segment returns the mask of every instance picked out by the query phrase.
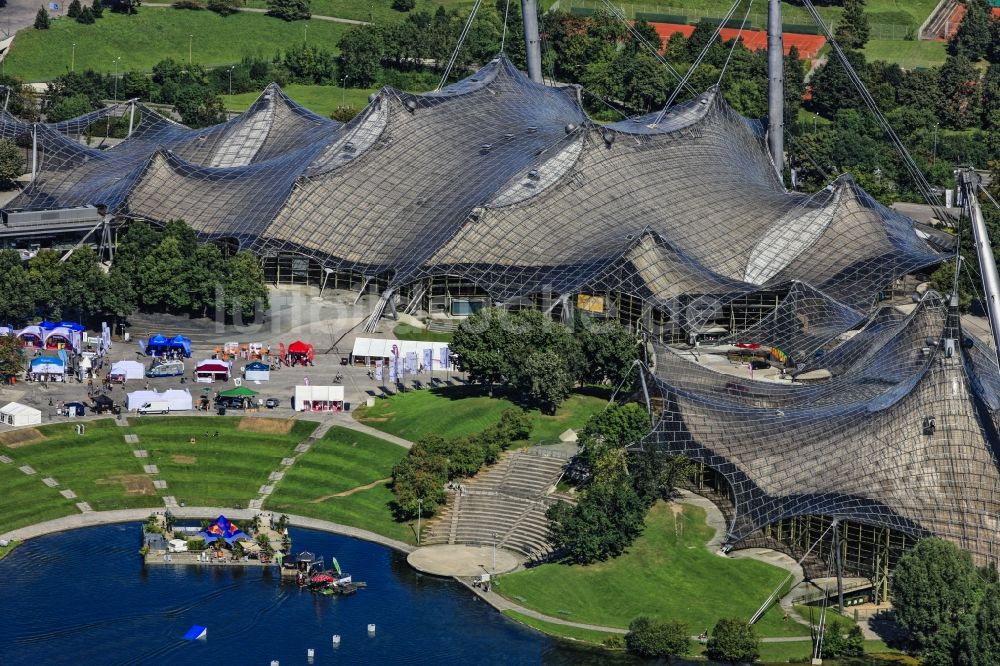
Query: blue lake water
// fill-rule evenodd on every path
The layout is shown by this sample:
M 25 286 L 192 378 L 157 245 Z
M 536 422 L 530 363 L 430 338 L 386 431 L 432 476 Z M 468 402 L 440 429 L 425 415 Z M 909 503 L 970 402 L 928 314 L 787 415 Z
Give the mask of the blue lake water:
M 269 666 L 272 659 L 283 665 L 307 664 L 306 648 L 315 649 L 315 664 L 607 664 L 609 654 L 554 640 L 507 620 L 456 582 L 417 574 L 407 565 L 403 555 L 371 543 L 308 530 L 292 529 L 295 550 L 309 550 L 327 559 L 336 555 L 344 570 L 369 586 L 346 598 L 317 596 L 282 581 L 274 570 L 223 566 L 188 567 L 153 565 L 144 567 L 137 553 L 140 543 L 138 523 L 90 528 L 29 540 L 0 563 L 0 664 L 229 664 Z M 190 642 L 180 638 L 194 624 L 208 627 L 207 640 Z M 334 633 L 342 636 L 340 648 L 331 646 Z M 376 635 L 368 636 L 367 624 L 376 623 Z

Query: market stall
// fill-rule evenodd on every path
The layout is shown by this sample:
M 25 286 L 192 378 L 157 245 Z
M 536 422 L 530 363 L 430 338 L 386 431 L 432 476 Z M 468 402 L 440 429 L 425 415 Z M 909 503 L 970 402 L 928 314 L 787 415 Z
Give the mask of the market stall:
M 126 360 L 122 360 L 112 364 L 109 375 L 112 382 L 119 383 L 123 383 L 128 380 L 136 380 L 144 378 L 144 365 L 136 361 Z
M 245 380 L 250 381 L 268 381 L 270 378 L 270 367 L 268 364 L 258 361 L 247 363 L 243 370 Z
M 195 370 L 196 381 L 201 382 L 226 381 L 230 378 L 231 368 L 230 363 L 214 359 L 199 361 Z
M 344 410 L 344 386 L 305 386 L 301 385 L 295 387 L 295 391 L 293 407 L 296 411 L 303 411 L 318 412 L 331 411 L 338 412 Z

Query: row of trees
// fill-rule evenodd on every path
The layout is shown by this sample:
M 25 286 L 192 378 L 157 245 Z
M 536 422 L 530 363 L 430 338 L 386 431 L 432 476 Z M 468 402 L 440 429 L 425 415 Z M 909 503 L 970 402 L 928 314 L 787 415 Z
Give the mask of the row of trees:
M 227 316 L 252 318 L 258 306 L 266 307 L 268 298 L 261 268 L 253 255 L 243 252 L 227 256 L 214 244 L 198 244 L 192 229 L 182 221 L 172 221 L 161 231 L 141 222 L 134 222 L 119 240 L 115 260 L 109 272 L 105 271 L 96 253 L 88 246 L 79 247 L 63 262 L 61 253 L 43 249 L 25 265 L 16 250 L 0 250 L 0 321 L 18 326 L 40 316 L 56 319 L 72 316 L 83 321 L 98 320 L 103 316 L 125 318 L 139 309 L 204 314 L 223 313 Z
M 626 650 L 630 653 L 646 659 L 669 659 L 688 655 L 692 650 L 691 632 L 687 624 L 674 620 L 662 621 L 642 616 L 632 621 L 624 638 Z M 717 623 L 710 633 L 706 647 L 705 656 L 714 661 L 730 663 L 753 663 L 760 656 L 760 640 L 752 626 L 740 618 L 724 618 Z
M 516 398 L 552 414 L 577 384 L 609 383 L 617 387 L 630 372 L 639 352 L 638 339 L 615 321 L 595 321 L 578 314 L 576 324 L 572 330 L 534 309 L 512 313 L 496 308 L 488 308 L 470 317 L 459 326 L 453 337 L 451 348 L 457 356 L 460 369 L 469 373 L 470 379 L 486 385 L 491 396 L 497 387 L 512 394 Z
M 527 439 L 532 429 L 532 422 L 526 413 L 517 409 L 509 409 L 502 414 L 500 421 L 478 434 L 447 439 L 437 435 L 426 435 L 411 448 L 408 455 L 392 469 L 392 489 L 395 496 L 392 507 L 398 520 L 412 519 L 420 514 L 426 517 L 433 515 L 446 498 L 444 488 L 447 481 L 473 476 L 485 464 L 492 464 L 514 442 Z
M 920 655 L 922 664 L 926 666 L 986 666 L 1000 663 L 1000 581 L 994 568 L 977 569 L 968 552 L 960 550 L 954 543 L 937 538 L 929 538 L 921 541 L 901 558 L 892 575 L 892 600 L 898 624 L 909 633 L 912 650 Z

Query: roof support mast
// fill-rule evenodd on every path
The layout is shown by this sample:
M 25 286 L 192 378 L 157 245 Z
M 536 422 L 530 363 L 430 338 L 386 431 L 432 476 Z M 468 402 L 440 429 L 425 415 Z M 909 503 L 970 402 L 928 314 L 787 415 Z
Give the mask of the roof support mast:
M 529 78 L 536 83 L 543 84 L 541 64 L 540 39 L 538 21 L 538 9 L 537 0 L 521 0 L 524 29 L 527 65 Z
M 960 173 L 959 179 L 964 201 L 968 211 L 972 229 L 974 242 L 983 282 L 984 293 L 991 330 L 994 340 L 998 363 L 1000 365 L 1000 277 L 992 250 L 983 215 L 978 200 L 978 192 L 982 178 L 974 169 L 968 168 Z
M 768 147 L 779 179 L 783 182 L 784 160 L 784 142 L 783 129 L 784 107 L 784 75 L 783 68 L 784 60 L 782 30 L 781 0 L 769 0 L 767 31 L 768 41 Z

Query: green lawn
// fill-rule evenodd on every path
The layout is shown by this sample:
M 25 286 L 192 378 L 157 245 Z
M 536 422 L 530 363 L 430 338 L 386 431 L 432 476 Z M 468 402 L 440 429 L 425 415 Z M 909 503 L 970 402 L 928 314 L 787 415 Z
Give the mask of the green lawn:
M 290 84 L 282 89 L 290 97 L 302 105 L 319 114 L 328 117 L 337 108 L 345 104 L 359 110 L 367 106 L 369 96 L 375 89 L 342 88 L 335 86 Z M 259 90 L 248 93 L 222 96 L 228 110 L 244 112 L 260 95 Z
M 435 332 L 422 329 L 406 324 L 398 324 L 394 329 L 393 333 L 398 339 L 435 342 L 451 342 L 452 338 L 452 334 L 447 332 Z
M 238 430 L 241 417 L 190 417 L 169 416 L 132 418 L 128 428 L 118 428 L 120 438 L 125 432 L 139 435 L 139 446 L 150 453 L 146 463 L 158 465 L 159 472 L 156 476 L 167 481 L 169 488 L 162 494 L 171 495 L 190 506 L 246 507 L 250 499 L 257 495 L 259 487 L 266 483 L 271 472 L 279 469 L 282 458 L 293 455 L 295 446 L 310 435 L 316 426 L 315 422 L 297 421 L 288 434 Z M 193 436 L 197 443 L 189 443 Z
M 19 545 L 21 544 L 21 541 L 16 540 L 12 540 L 5 546 L 0 546 L 0 560 L 4 559 L 8 555 Z
M 133 447 L 124 442 L 125 430 L 115 425 L 112 419 L 86 422 L 86 434 L 77 436 L 75 423 L 63 423 L 37 429 L 46 436 L 44 440 L 8 450 L 17 463 L 30 465 L 38 471 L 38 475 L 31 478 L 32 485 L 26 488 L 30 497 L 37 497 L 47 514 L 58 508 L 58 515 L 75 512 L 74 502 L 87 501 L 94 510 L 102 510 L 154 506 L 162 506 L 162 501 L 144 474 L 141 461 L 132 454 Z M 63 499 L 57 492 L 66 488 L 72 489 L 79 498 L 72 501 Z M 39 479 L 47 476 L 55 478 L 61 486 L 55 489 L 44 486 Z M 26 520 L 23 524 L 35 523 L 56 516 L 49 515 Z
M 35 468 L 39 473 L 28 477 L 16 468 L 26 463 L 18 456 L 14 465 L 0 464 L 0 487 L 4 488 L 0 496 L 0 534 L 14 529 L 79 512 L 74 502 L 63 497 L 57 492 L 62 488 L 50 488 L 41 483 L 41 478 L 48 475 L 48 471 Z
M 551 563 L 500 577 L 494 589 L 513 601 L 548 615 L 585 623 L 626 628 L 631 620 L 640 615 L 685 621 L 693 635 L 714 626 L 719 619 L 729 616 L 750 617 L 786 576 L 785 570 L 754 560 L 722 558 L 704 547 L 713 532 L 705 523 L 704 510 L 696 507 L 660 503 L 653 507 L 647 518 L 645 532 L 624 555 L 610 561 L 586 566 Z M 782 614 L 772 609 L 755 626 L 762 635 L 789 636 L 808 636 L 807 627 L 782 620 Z M 675 522 L 672 506 L 684 507 Z
M 484 394 L 481 387 L 460 386 L 410 391 L 377 401 L 373 407 L 361 407 L 354 412 L 355 419 L 378 429 L 414 442 L 427 433 L 438 434 L 446 438 L 478 433 L 499 420 L 503 411 L 515 407 L 512 401 L 500 397 L 490 398 Z M 543 415 L 536 410 L 530 412 L 534 425 L 530 439 L 531 443 L 555 443 L 562 432 L 569 428 L 579 430 L 590 416 L 605 407 L 608 398 L 574 392 L 562 405 L 555 416 Z
M 931 41 L 906 41 L 871 39 L 864 49 L 864 55 L 868 61 L 880 60 L 898 64 L 905 69 L 926 68 L 934 67 L 943 64 L 946 58 L 946 43 Z
M 596 645 L 600 645 L 607 639 L 616 635 L 609 633 L 585 629 L 543 621 L 512 610 L 503 610 L 503 615 L 519 623 L 535 629 L 551 636 L 579 641 Z
M 333 16 L 337 17 L 363 21 L 372 21 L 380 23 L 403 21 L 408 14 L 392 10 L 392 0 L 311 0 L 311 11 L 313 15 Z M 415 11 L 424 10 L 433 13 L 439 5 L 449 9 L 455 7 L 465 13 L 473 6 L 473 0 L 417 0 Z M 266 0 L 247 0 L 246 7 L 266 8 Z
M 918 26 L 926 19 L 937 4 L 937 0 L 867 0 L 866 9 L 874 33 L 884 30 L 891 33 L 891 26 Z M 690 24 L 700 17 L 723 18 L 733 4 L 727 0 L 663 0 L 620 3 L 615 3 L 630 19 L 639 13 L 685 16 Z M 800 3 L 793 4 L 785 0 L 782 3 L 782 16 L 784 24 L 814 25 L 811 15 Z M 767 3 L 754 3 L 749 20 L 753 29 L 766 29 Z M 560 8 L 567 11 L 574 7 L 593 9 L 603 8 L 602 0 L 560 0 Z M 842 7 L 818 6 L 818 11 L 827 23 L 835 26 L 842 12 Z M 746 0 L 735 15 L 741 20 L 746 11 Z M 903 39 L 906 32 L 901 30 L 896 38 Z
M 217 66 L 237 62 L 246 54 L 260 54 L 269 58 L 278 50 L 303 39 L 308 24 L 308 42 L 322 44 L 335 51 L 336 43 L 349 26 L 328 21 L 288 22 L 257 14 L 244 13 L 222 18 L 213 12 L 142 7 L 138 15 L 126 16 L 107 11 L 94 25 L 85 25 L 64 18 L 52 21 L 50 30 L 40 31 L 29 28 L 19 32 L 5 66 L 5 73 L 20 76 L 29 81 L 45 81 L 69 71 L 75 42 L 75 70 L 93 69 L 104 72 L 115 72 L 115 58 L 121 57 L 118 72 L 133 70 L 149 71 L 160 60 L 170 57 L 183 62 L 188 60 L 189 34 L 193 62 L 206 66 Z
M 389 442 L 344 428 L 334 427 L 304 455 L 296 463 L 276 486 L 274 494 L 270 496 L 265 505 L 265 509 L 308 516 L 369 530 L 405 542 L 414 543 L 414 531 L 411 525 L 394 521 L 388 506 L 394 497 L 385 483 L 379 483 L 373 487 L 342 496 L 334 496 L 390 477 L 392 468 L 406 453 L 405 449 Z

